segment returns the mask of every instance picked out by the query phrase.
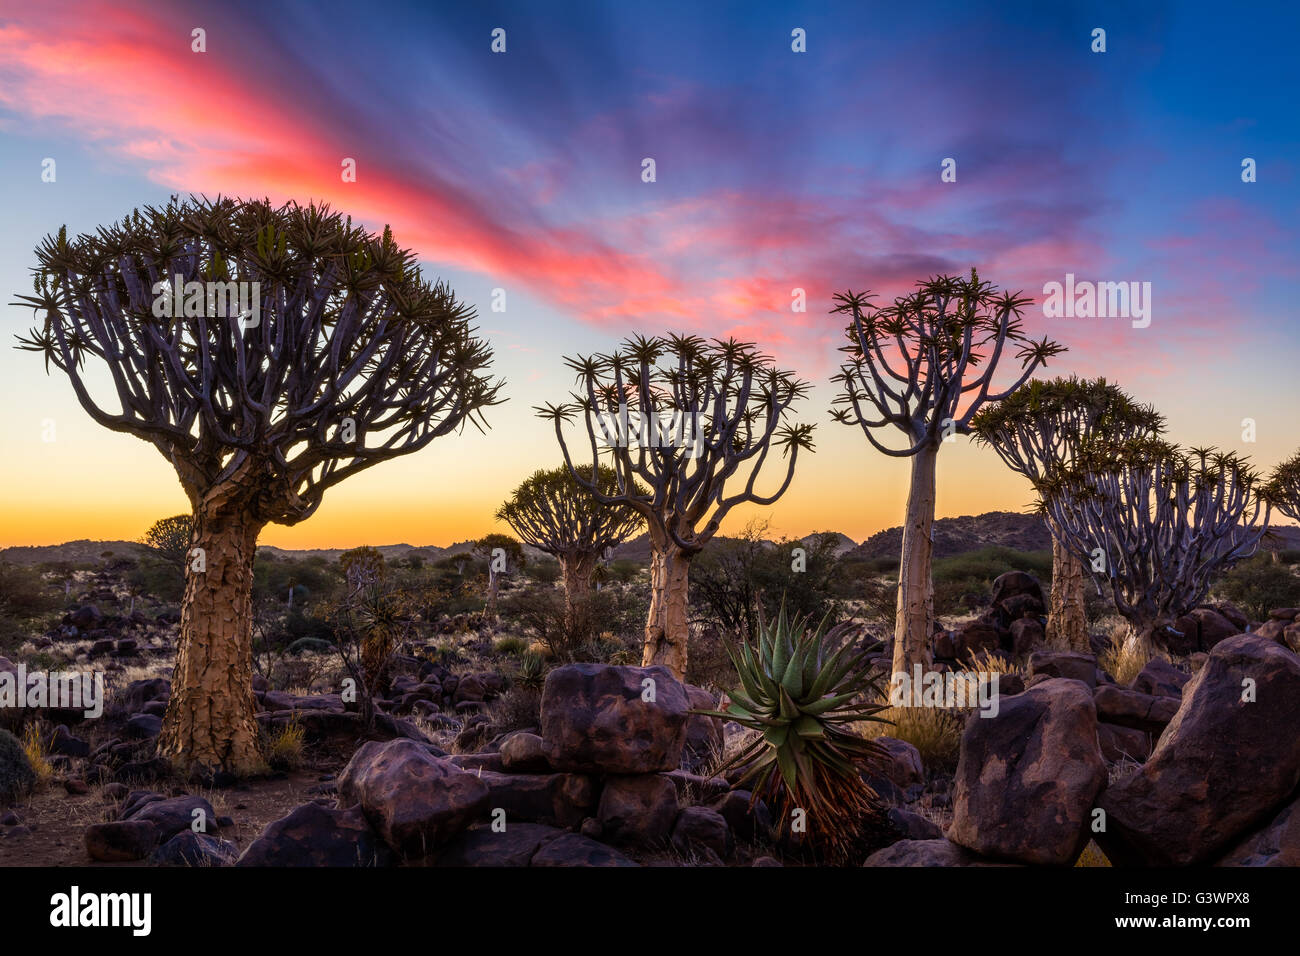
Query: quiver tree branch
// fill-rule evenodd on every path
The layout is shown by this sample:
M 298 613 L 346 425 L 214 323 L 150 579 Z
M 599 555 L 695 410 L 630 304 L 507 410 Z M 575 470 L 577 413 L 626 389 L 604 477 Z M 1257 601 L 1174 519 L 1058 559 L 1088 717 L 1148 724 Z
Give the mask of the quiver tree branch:
M 1209 449 L 1184 450 L 1161 440 L 1147 437 L 1117 441 L 1099 440 L 1084 446 L 1069 467 L 1057 469 L 1037 483 L 1038 492 L 1064 546 L 1099 578 L 1109 581 L 1117 610 L 1130 623 L 1133 639 L 1146 642 L 1206 598 L 1213 576 L 1255 553 L 1267 525 L 1269 508 L 1258 476 L 1243 458 Z
M 1037 484 L 1057 468 L 1067 467 L 1077 459 L 1081 448 L 1094 441 L 1123 441 L 1131 438 L 1156 437 L 1164 430 L 1164 419 L 1151 407 L 1137 404 L 1123 390 L 1102 378 L 1084 381 L 1073 377 L 1031 381 L 1000 401 L 985 406 L 970 421 L 976 441 L 991 446 L 1008 467 Z M 1083 592 L 1084 566 L 1064 545 L 1050 516 L 1046 522 L 1053 537 L 1053 571 L 1047 633 L 1048 641 L 1086 652 L 1089 648 Z
M 553 421 L 565 463 L 577 482 L 601 504 L 631 508 L 645 519 L 652 546 L 652 600 L 647 622 L 643 662 L 666 665 L 680 676 L 685 673 L 688 637 L 687 596 L 689 564 L 737 504 L 774 504 L 791 484 L 800 450 L 812 450 L 812 425 L 789 423 L 792 405 L 806 394 L 808 385 L 745 342 L 672 335 L 660 338 L 632 337 L 611 354 L 567 359 L 579 383 L 570 403 L 538 407 L 538 415 Z M 756 484 L 773 448 L 781 449 L 784 474 L 771 492 L 760 492 Z M 562 426 L 577 419 L 580 425 L 578 452 L 571 451 Z M 598 479 L 602 462 L 612 469 L 616 482 L 610 491 Z
M 836 294 L 833 313 L 850 316 L 843 352 L 848 356 L 833 380 L 842 388 L 830 415 L 839 422 L 860 427 L 870 444 L 886 456 L 911 458 L 912 471 L 900 562 L 893 670 L 910 673 L 915 665 L 929 666 L 934 622 L 931 570 L 937 453 L 944 437 L 971 432 L 971 420 L 985 404 L 1006 399 L 1064 347 L 1049 340 L 1031 341 L 1022 330 L 1021 309 L 1032 300 L 1019 294 L 999 293 L 972 270 L 970 277 L 938 276 L 918 284 L 918 290 L 885 306 L 874 306 L 870 292 Z M 995 386 L 995 376 L 1009 348 L 1014 348 L 1018 367 L 1010 382 Z M 885 436 L 892 429 L 902 434 L 892 445 Z
M 82 407 L 100 425 L 150 441 L 174 467 L 195 513 L 191 550 L 205 557 L 188 565 L 179 656 L 159 751 L 182 767 L 243 771 L 259 767 L 252 713 L 250 631 L 252 562 L 258 535 L 267 522 L 294 524 L 315 512 L 326 489 L 378 462 L 414 452 L 471 421 L 481 428 L 483 410 L 497 402 L 500 385 L 486 375 L 493 354 L 472 328 L 473 312 L 444 285 L 421 278 L 412 253 L 399 247 L 389 231 L 373 236 L 324 206 L 242 200 L 173 199 L 167 206 L 139 210 L 115 224 L 70 240 L 65 227 L 38 246 L 33 290 L 16 303 L 33 307 L 40 323 L 18 343 L 67 376 Z

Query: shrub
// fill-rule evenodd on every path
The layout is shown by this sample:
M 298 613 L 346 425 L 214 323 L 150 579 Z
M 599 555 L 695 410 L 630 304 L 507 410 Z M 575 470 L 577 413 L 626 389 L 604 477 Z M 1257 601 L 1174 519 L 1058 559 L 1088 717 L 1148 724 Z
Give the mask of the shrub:
M 887 736 L 906 741 L 916 747 L 926 768 L 955 768 L 960 752 L 960 742 L 968 711 L 938 707 L 890 707 L 878 712 L 883 723 L 872 723 L 858 726 L 869 737 Z
M 39 779 L 23 743 L 7 730 L 0 730 L 0 807 L 10 806 L 29 796 L 34 790 Z
M 488 705 L 491 721 L 497 732 L 502 733 L 540 727 L 540 714 L 541 694 L 538 688 L 516 684 Z
M 301 765 L 305 740 L 305 730 L 295 717 L 271 736 L 267 749 L 268 763 L 276 770 L 292 770 Z
M 499 655 L 518 655 L 527 650 L 529 642 L 521 637 L 508 635 L 496 639 L 493 645 L 493 652 Z
M 1273 562 L 1268 554 L 1261 554 L 1241 563 L 1221 577 L 1216 588 L 1217 594 L 1237 605 L 1253 620 L 1265 620 L 1273 608 L 1300 606 L 1300 578 L 1286 565 Z

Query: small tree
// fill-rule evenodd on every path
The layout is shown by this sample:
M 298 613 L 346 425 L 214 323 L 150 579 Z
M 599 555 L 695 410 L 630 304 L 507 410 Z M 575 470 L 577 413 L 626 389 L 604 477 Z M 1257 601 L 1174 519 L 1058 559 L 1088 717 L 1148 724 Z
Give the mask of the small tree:
M 1130 640 L 1147 650 L 1159 632 L 1206 598 L 1213 576 L 1255 553 L 1266 526 L 1269 510 L 1262 496 L 1258 476 L 1241 457 L 1208 449 L 1183 450 L 1157 438 L 1135 438 L 1121 441 L 1096 441 L 1082 448 L 1070 466 L 1057 469 L 1037 483 L 1041 499 L 1067 549 L 1090 568 L 1095 577 L 1108 579 L 1118 612 L 1130 623 Z
M 1274 509 L 1294 521 L 1300 521 L 1300 451 L 1280 464 L 1271 474 L 1263 490 L 1263 494 Z
M 689 635 L 688 608 L 689 565 L 732 509 L 743 502 L 770 506 L 789 488 L 800 449 L 812 449 L 812 425 L 788 423 L 791 405 L 806 394 L 808 384 L 779 369 L 752 345 L 731 339 L 707 341 L 695 336 L 672 335 L 664 338 L 633 337 L 612 354 L 567 359 L 580 384 L 573 403 L 539 407 L 538 414 L 553 421 L 566 464 L 578 482 L 602 504 L 629 506 L 645 517 L 652 547 L 651 594 L 643 648 L 643 664 L 663 664 L 680 678 L 685 674 Z M 788 459 L 783 480 L 771 495 L 755 492 L 758 477 L 774 446 Z M 563 434 L 563 425 L 579 415 L 587 433 L 583 465 L 576 464 Z M 607 494 L 599 488 L 601 456 L 608 458 L 617 478 L 617 494 Z
M 1000 401 L 1029 379 L 1034 370 L 1065 348 L 1047 339 L 1034 343 L 1022 332 L 1021 308 L 1033 300 L 1017 294 L 999 294 L 973 270 L 969 279 L 944 275 L 919 283 L 918 290 L 882 308 L 871 305 L 871 293 L 837 293 L 834 313 L 849 314 L 847 361 L 833 380 L 844 387 L 831 414 L 840 423 L 860 426 L 871 445 L 886 455 L 911 458 L 911 481 L 903 529 L 893 653 L 893 672 L 910 672 L 915 664 L 930 665 L 934 616 L 931 571 L 937 457 L 942 441 L 953 435 L 970 433 L 970 420 L 986 403 Z M 1008 346 L 1015 346 L 1020 372 L 1009 387 L 995 391 L 994 378 Z M 887 425 L 902 431 L 905 439 L 899 447 L 886 446 L 874 433 Z
M 525 555 L 519 541 L 506 535 L 495 533 L 486 536 L 475 543 L 474 552 L 486 559 L 488 572 L 488 589 L 484 613 L 486 621 L 496 620 L 496 608 L 499 585 L 499 575 L 523 566 L 525 562 Z
M 178 568 L 184 568 L 190 547 L 190 543 L 193 527 L 193 521 L 191 515 L 178 515 L 156 521 L 144 535 L 144 544 L 159 558 Z
M 565 465 L 547 471 L 539 470 L 518 486 L 496 513 L 496 518 L 507 522 L 523 542 L 557 558 L 564 581 L 566 626 L 573 627 L 577 606 L 591 595 L 593 578 L 600 560 L 607 550 L 616 547 L 639 530 L 645 521 L 637 511 L 625 505 L 603 505 L 580 485 Z M 618 494 L 618 479 L 612 468 L 601 467 L 597 475 L 597 486 L 606 496 Z
M 193 508 L 195 560 L 187 564 L 178 656 L 158 751 L 179 768 L 247 772 L 261 767 L 251 685 L 251 589 L 256 541 L 266 523 L 296 524 L 314 514 L 328 488 L 384 460 L 411 453 L 481 417 L 501 387 L 486 376 L 492 351 L 472 333 L 473 314 L 446 286 L 421 279 L 411 252 L 398 246 L 390 232 L 373 236 L 324 207 L 219 198 L 148 207 L 107 228 L 70 240 L 65 228 L 38 247 L 33 294 L 19 299 L 43 315 L 43 323 L 19 343 L 67 375 L 83 408 L 99 425 L 149 441 L 174 467 Z
M 1130 438 L 1155 437 L 1163 431 L 1164 419 L 1149 406 L 1138 405 L 1126 393 L 1103 378 L 1084 380 L 1073 377 L 1046 381 L 1034 379 L 1004 399 L 980 410 L 971 420 L 972 430 L 978 442 L 990 445 L 1008 467 L 1037 484 L 1055 469 L 1068 466 L 1077 458 L 1080 448 L 1093 440 L 1123 441 Z M 1084 652 L 1089 649 L 1084 596 L 1084 571 L 1082 563 L 1065 548 L 1050 516 L 1046 521 L 1053 538 L 1052 584 L 1047 629 L 1048 639 Z

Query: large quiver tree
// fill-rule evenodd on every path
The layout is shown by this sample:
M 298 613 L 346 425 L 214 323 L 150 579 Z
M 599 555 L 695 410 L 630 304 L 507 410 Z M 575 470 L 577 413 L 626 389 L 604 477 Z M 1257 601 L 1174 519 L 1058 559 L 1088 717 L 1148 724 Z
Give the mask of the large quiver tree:
M 903 529 L 893 653 L 893 672 L 911 673 L 915 665 L 929 666 L 934 625 L 932 567 L 932 530 L 935 512 L 937 454 L 945 437 L 970 433 L 970 420 L 984 404 L 1004 399 L 1029 378 L 1034 370 L 1065 348 L 1050 340 L 1032 341 L 1022 332 L 1021 309 L 1032 300 L 1013 293 L 1000 294 L 972 270 L 969 278 L 941 276 L 919 283 L 918 290 L 882 307 L 874 306 L 870 292 L 836 294 L 834 313 L 849 314 L 847 360 L 832 380 L 843 386 L 831 415 L 841 423 L 860 426 L 871 445 L 886 456 L 911 458 L 911 480 Z M 996 387 L 994 377 L 1007 351 L 1014 347 L 1019 370 L 1009 386 Z M 891 447 L 875 433 L 889 427 L 902 432 L 903 442 Z
M 1214 576 L 1255 553 L 1267 525 L 1269 507 L 1258 476 L 1243 458 L 1211 449 L 1183 450 L 1160 439 L 1147 437 L 1116 441 L 1096 440 L 1083 447 L 1070 466 L 1056 469 L 1037 484 L 1041 500 L 1063 544 L 1099 578 L 1109 582 L 1117 610 L 1130 623 L 1130 641 L 1146 649 L 1161 642 L 1160 632 L 1204 600 Z
M 1069 466 L 1077 457 L 1081 448 L 1093 440 L 1121 441 L 1129 438 L 1156 437 L 1164 428 L 1163 418 L 1152 408 L 1135 403 L 1122 389 L 1102 378 L 1087 381 L 1074 377 L 1049 380 L 1034 380 L 1015 390 L 1011 395 L 980 410 L 970 422 L 976 441 L 990 445 L 1007 466 L 1037 485 L 1055 469 Z M 1052 533 L 1053 549 L 1052 581 L 1047 633 L 1050 642 L 1087 652 L 1089 648 L 1084 599 L 1084 566 L 1064 545 L 1050 516 L 1045 520 Z
M 158 748 L 180 768 L 245 772 L 260 767 L 251 690 L 251 583 L 256 540 L 266 523 L 295 524 L 315 512 L 326 489 L 381 461 L 413 452 L 481 415 L 501 387 L 486 376 L 492 352 L 471 328 L 473 313 L 446 286 L 421 279 L 412 253 L 398 246 L 389 232 L 374 236 L 324 207 L 219 198 L 148 207 L 113 225 L 71 240 L 63 229 L 38 247 L 33 295 L 20 297 L 44 319 L 20 344 L 66 374 L 82 406 L 99 425 L 147 440 L 173 465 L 193 509 L 193 530 L 172 694 Z
M 550 470 L 539 470 L 519 485 L 496 513 L 497 519 L 506 521 L 524 543 L 555 557 L 560 564 L 564 583 L 566 626 L 572 628 L 580 605 L 591 593 L 593 576 L 605 550 L 614 548 L 637 532 L 644 524 L 644 517 L 630 506 L 602 504 L 581 485 L 567 466 L 562 465 Z M 600 467 L 595 484 L 603 495 L 616 497 L 619 493 L 618 479 L 612 467 Z
M 732 339 L 707 341 L 696 336 L 673 335 L 661 338 L 633 337 L 612 354 L 565 360 L 576 373 L 579 388 L 570 404 L 539 406 L 538 414 L 553 421 L 566 464 L 576 479 L 599 503 L 631 507 L 645 518 L 652 547 L 651 598 L 644 638 L 643 664 L 662 664 L 682 678 L 687 665 L 689 565 L 734 507 L 743 504 L 770 505 L 780 498 L 792 481 L 799 450 L 812 448 L 812 425 L 789 423 L 792 403 L 804 396 L 809 386 L 750 345 Z M 784 478 L 770 495 L 755 491 L 759 475 L 774 447 L 782 450 Z M 574 461 L 562 425 L 576 417 L 581 419 L 586 439 L 582 464 Z M 617 477 L 617 493 L 603 492 L 598 479 L 603 458 Z

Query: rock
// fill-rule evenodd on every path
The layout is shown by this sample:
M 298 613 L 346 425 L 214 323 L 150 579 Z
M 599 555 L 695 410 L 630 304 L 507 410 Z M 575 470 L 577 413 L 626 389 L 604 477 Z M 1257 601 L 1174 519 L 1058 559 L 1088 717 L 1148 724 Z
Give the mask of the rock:
M 614 849 L 577 833 L 566 833 L 545 842 L 532 857 L 531 866 L 536 867 L 634 867 L 639 865 Z
M 1192 610 L 1188 616 L 1197 621 L 1198 626 L 1199 650 L 1210 652 L 1220 641 L 1241 633 L 1243 628 L 1236 626 L 1222 614 L 1211 608 L 1203 607 Z
M 72 625 L 80 630 L 85 631 L 95 626 L 103 616 L 96 605 L 85 605 L 80 607 L 75 611 L 64 616 L 63 623 Z
M 55 728 L 47 747 L 49 753 L 62 755 L 70 757 L 88 757 L 90 753 L 90 747 L 88 743 L 73 736 L 66 725 L 60 724 Z
M 903 834 L 904 838 L 910 840 L 933 840 L 943 838 L 942 830 L 937 824 L 920 814 L 903 808 L 895 807 L 889 809 L 887 813 L 887 819 L 899 833 Z
M 1217 643 L 1201 669 L 1184 688 L 1181 706 L 1140 772 L 1108 786 L 1098 804 L 1106 813 L 1106 830 L 1094 837 L 1114 865 L 1192 865 L 1216 859 L 1243 836 L 1267 821 L 1300 785 L 1300 735 L 1282 729 L 1300 727 L 1300 656 L 1258 635 L 1238 635 Z M 1250 687 L 1254 699 L 1242 701 Z
M 1245 838 L 1224 856 L 1216 865 L 1236 867 L 1300 867 L 1300 795 L 1294 800 L 1285 806 L 1272 821 L 1259 830 Z
M 1011 571 L 998 576 L 992 583 L 991 604 L 1005 606 L 1010 598 L 1022 595 L 1031 597 L 1041 611 L 1047 606 L 1041 585 L 1037 578 L 1025 572 Z
M 669 838 L 678 813 L 678 801 L 675 787 L 670 779 L 657 773 L 644 775 L 611 777 L 605 782 L 597 814 L 605 835 L 613 842 L 652 846 L 660 845 Z
M 1197 651 L 1200 645 L 1199 622 L 1189 615 L 1179 616 L 1171 625 L 1156 628 L 1152 634 L 1152 641 L 1158 647 L 1175 656 L 1182 657 Z
M 507 828 L 515 821 L 550 824 L 567 829 L 578 825 L 596 806 L 597 787 L 591 776 L 576 774 L 511 774 L 483 771 L 477 775 L 489 788 L 487 810 L 490 814 L 498 809 L 504 809 Z
M 1209 606 L 1236 628 L 1238 633 L 1244 633 L 1249 626 L 1249 618 L 1238 608 L 1229 602 L 1220 602 L 1220 604 Z
M 499 750 L 502 769 L 509 772 L 528 773 L 545 773 L 551 770 L 550 764 L 547 758 L 543 739 L 535 734 L 521 731 L 509 734 L 501 741 Z
M 1095 689 L 1094 701 L 1099 719 L 1108 723 L 1159 734 L 1173 718 L 1179 707 L 1180 699 L 1163 696 L 1154 696 L 1131 690 L 1126 690 L 1113 685 L 1106 685 Z
M 913 744 L 895 738 L 883 736 L 876 739 L 886 752 L 888 759 L 882 764 L 880 772 L 904 792 L 914 785 L 924 784 L 924 768 L 919 751 Z
M 565 834 L 564 830 L 533 823 L 508 823 L 504 831 L 496 832 L 489 826 L 474 827 L 459 835 L 439 852 L 436 862 L 437 867 L 527 867 L 538 850 L 546 843 Z
M 0 729 L 0 809 L 17 803 L 32 793 L 37 783 L 37 777 L 22 743 L 9 731 Z
M 782 863 L 774 857 L 766 855 L 755 858 L 751 865 L 754 867 L 783 867 Z
M 1077 680 L 1086 684 L 1091 688 L 1096 686 L 1096 658 L 1092 655 L 1072 651 L 1046 650 L 1033 651 L 1029 660 L 1030 672 L 1032 676 L 1046 675 L 1050 677 Z
M 1106 723 L 1098 723 L 1098 739 L 1103 758 L 1109 763 L 1130 759 L 1140 763 L 1148 758 L 1151 748 L 1151 735 L 1145 731 Z
M 752 841 L 759 837 L 766 838 L 770 835 L 773 825 L 769 809 L 764 802 L 760 800 L 751 802 L 752 794 L 746 790 L 734 790 L 712 803 L 712 807 L 722 815 L 737 838 L 747 841 Z
M 572 664 L 552 669 L 546 678 L 541 701 L 542 734 L 550 763 L 556 770 L 585 773 L 642 774 L 679 769 L 686 738 L 688 699 L 684 686 L 664 666 L 639 667 L 592 664 Z M 654 702 L 642 699 L 645 680 L 654 680 Z
M 144 859 L 152 851 L 159 839 L 157 828 L 149 820 L 121 821 L 89 825 L 85 830 L 84 837 L 87 853 L 91 860 L 99 862 L 126 862 Z
M 152 739 L 158 737 L 162 728 L 162 721 L 161 717 L 145 714 L 135 714 L 127 720 L 124 731 L 125 735 L 128 739 Z
M 970 716 L 963 734 L 954 795 L 954 818 L 947 837 L 979 854 L 1035 864 L 1070 865 L 1076 860 L 1089 839 L 1087 825 L 1095 796 L 1106 782 L 1106 768 L 1098 744 L 1096 711 L 1087 687 L 1077 681 L 1053 678 L 1003 702 L 996 717 Z
M 89 791 L 89 786 L 83 779 L 76 777 L 69 777 L 62 780 L 62 785 L 67 793 L 71 796 L 78 796 L 87 794 Z
M 704 857 L 706 861 L 720 863 L 731 855 L 733 848 L 731 833 L 724 817 L 716 811 L 700 806 L 684 807 L 679 813 L 671 833 L 671 844 L 676 851 L 684 856 Z
M 379 833 L 386 843 L 406 859 L 419 859 L 466 828 L 486 808 L 489 787 L 474 774 L 462 770 L 444 758 L 433 757 L 422 745 L 404 738 L 383 743 L 369 741 L 358 749 L 337 779 L 340 806 L 359 805 L 372 827 Z
M 1191 677 L 1161 657 L 1155 656 L 1147 663 L 1132 683 L 1132 690 L 1154 696 L 1162 696 L 1181 699 L 1183 687 Z
M 964 625 L 953 631 L 953 642 L 954 656 L 960 660 L 967 660 L 978 653 L 998 651 L 1002 643 L 1002 632 L 995 624 L 978 619 Z
M 688 771 L 700 771 L 712 766 L 723 751 L 724 742 L 721 719 L 697 714 L 690 714 L 687 719 L 686 734 L 681 767 Z M 690 684 L 684 685 L 691 710 L 716 710 L 720 701 L 705 689 Z
M 461 678 L 457 685 L 453 698 L 454 703 L 458 704 L 468 702 L 482 702 L 486 695 L 486 688 L 477 675 L 471 674 Z
M 214 867 L 232 865 L 239 855 L 236 846 L 231 842 L 184 830 L 153 851 L 148 860 L 151 865 L 166 866 Z
M 1273 609 L 1269 614 L 1270 619 L 1289 622 L 1294 620 L 1298 616 L 1300 616 L 1300 608 L 1290 607 L 1286 608 Z
M 965 848 L 942 838 L 920 840 L 910 839 L 897 842 L 870 855 L 864 863 L 864 867 L 921 867 L 1000 866 L 1013 865 L 982 859 Z
M 312 802 L 298 807 L 285 817 L 271 823 L 246 849 L 238 861 L 237 866 L 306 867 L 357 867 L 388 866 L 394 862 L 393 854 L 372 829 L 359 806 L 333 810 Z
M 1017 655 L 1027 655 L 1036 647 L 1041 646 L 1045 641 L 1045 631 L 1043 626 L 1037 618 L 1021 618 L 1012 621 L 1009 628 L 1011 636 L 1012 652 Z
M 681 804 L 695 804 L 712 800 L 729 792 L 730 784 L 722 777 L 706 777 L 681 770 L 675 770 L 665 775 L 672 781 L 676 789 Z
M 484 771 L 502 773 L 506 771 L 503 754 L 496 752 L 468 754 L 457 754 L 446 758 L 454 765 L 464 770 L 473 772 Z
M 197 822 L 201 832 L 216 828 L 216 815 L 210 803 L 198 795 L 184 795 L 168 798 L 153 794 L 159 799 L 140 800 L 132 804 L 129 797 L 121 816 L 122 820 L 147 821 L 157 829 L 159 843 L 166 842 L 178 833 L 191 830 Z

